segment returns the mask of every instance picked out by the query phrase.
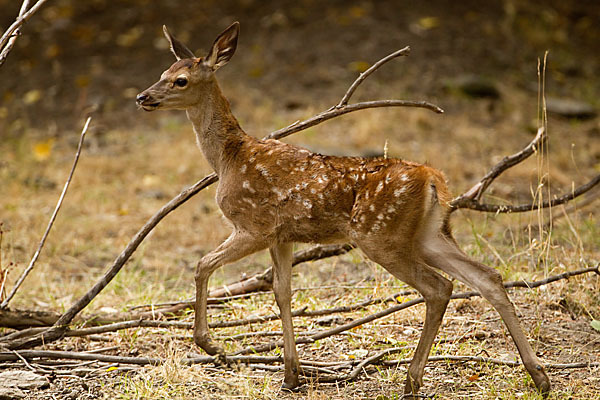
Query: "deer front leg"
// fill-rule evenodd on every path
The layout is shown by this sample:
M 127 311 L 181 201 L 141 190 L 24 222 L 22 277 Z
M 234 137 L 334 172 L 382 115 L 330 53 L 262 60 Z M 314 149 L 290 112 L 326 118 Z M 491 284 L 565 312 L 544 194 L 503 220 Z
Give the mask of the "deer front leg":
M 265 242 L 254 237 L 246 232 L 236 230 L 231 234 L 229 238 L 213 251 L 203 257 L 198 263 L 195 276 L 196 288 L 195 316 L 193 337 L 196 344 L 203 349 L 210 355 L 223 354 L 222 348 L 214 344 L 210 338 L 207 319 L 207 311 L 208 281 L 211 274 L 219 267 L 226 264 L 234 262 L 244 257 L 267 247 Z
M 291 305 L 291 271 L 292 267 L 293 247 L 293 243 L 285 243 L 270 247 L 270 253 L 274 263 L 273 272 L 273 291 L 279 308 L 282 325 L 284 344 L 284 361 L 285 369 L 284 382 L 281 388 L 288 389 L 293 389 L 300 384 L 298 375 L 300 370 L 293 328 Z

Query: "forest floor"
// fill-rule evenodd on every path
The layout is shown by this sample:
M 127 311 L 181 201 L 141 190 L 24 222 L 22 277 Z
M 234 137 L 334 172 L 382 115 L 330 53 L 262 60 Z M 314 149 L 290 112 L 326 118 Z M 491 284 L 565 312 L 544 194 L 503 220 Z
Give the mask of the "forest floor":
M 223 89 L 244 129 L 258 137 L 335 105 L 358 73 L 376 60 L 405 45 L 412 45 L 412 55 L 388 63 L 361 86 L 355 100 L 395 98 L 433 101 L 445 110 L 444 115 L 408 108 L 362 111 L 297 134 L 285 140 L 325 154 L 380 155 L 387 142 L 388 155 L 428 163 L 445 172 L 455 195 L 468 189 L 504 156 L 520 150 L 532 139 L 538 124 L 538 58 L 550 49 L 546 90 L 549 98 L 578 99 L 599 110 L 598 56 L 594 53 L 599 30 L 597 5 L 581 12 L 575 5 L 548 4 L 543 11 L 528 2 L 494 2 L 489 8 L 467 1 L 451 9 L 431 3 L 400 10 L 395 1 L 332 3 L 325 11 L 313 2 L 280 8 L 270 2 L 230 1 L 193 7 L 191 2 L 166 2 L 154 7 L 130 0 L 119 2 L 119 13 L 106 1 L 88 2 L 57 1 L 30 23 L 39 36 L 24 37 L 0 71 L 0 220 L 2 227 L 0 270 L 8 270 L 5 292 L 9 291 L 35 251 L 69 171 L 84 117 L 92 113 L 91 127 L 69 192 L 35 269 L 11 303 L 11 308 L 63 312 L 90 288 L 149 217 L 172 197 L 212 171 L 195 145 L 192 131 L 182 112 L 143 113 L 135 108 L 133 96 L 154 82 L 172 61 L 159 35 L 164 21 L 194 49 L 204 50 L 231 19 L 241 19 L 242 31 L 238 52 L 220 75 Z M 181 358 L 201 352 L 193 343 L 190 330 L 170 328 L 132 328 L 112 333 L 60 340 L 43 347 L 52 350 L 93 351 L 112 355 L 161 358 L 166 361 L 158 367 L 76 361 L 54 365 L 0 362 L 0 370 L 34 368 L 49 378 L 50 386 L 26 394 L 31 399 L 399 399 L 402 392 L 407 366 L 382 364 L 367 366 L 355 381 L 331 383 L 307 382 L 297 394 L 281 391 L 282 371 L 240 366 L 180 365 Z M 508 215 L 457 211 L 452 220 L 457 240 L 468 255 L 499 270 L 506 281 L 522 279 L 532 281 L 569 271 L 597 266 L 600 259 L 600 230 L 598 202 L 578 207 L 597 194 L 597 189 L 572 204 L 541 212 Z M 168 216 L 147 238 L 112 283 L 85 309 L 84 314 L 130 312 L 133 307 L 192 298 L 195 262 L 227 237 L 230 231 L 215 203 L 213 185 Z M 600 319 L 599 275 L 585 274 L 532 289 L 514 288 L 509 293 L 534 349 L 544 363 L 600 362 L 600 335 L 589 322 Z M 530 202 L 534 196 L 562 195 L 600 172 L 600 121 L 596 118 L 578 119 L 549 114 L 549 146 L 501 176 L 485 200 L 509 205 Z M 295 266 L 293 309 L 321 310 L 384 297 L 410 289 L 356 251 L 342 256 Z M 410 358 L 420 335 L 425 307 L 417 305 L 347 332 L 298 347 L 301 360 L 335 363 L 363 359 L 387 348 L 401 348 L 386 361 Z M 481 362 L 428 362 L 422 393 L 437 399 L 539 399 L 524 368 Z M 456 355 L 518 360 L 518 353 L 498 315 L 485 300 L 452 300 L 431 356 Z M 600 399 L 600 368 L 548 369 L 554 388 L 549 399 Z M 212 330 L 228 353 L 274 340 L 282 327 L 275 321 Z M 227 321 L 278 312 L 271 292 L 231 300 L 210 308 L 209 321 Z M 265 270 L 271 261 L 264 251 L 218 270 L 211 279 L 211 287 L 218 287 Z M 391 306 L 386 302 L 329 317 L 295 317 L 296 334 L 343 324 Z M 463 83 L 474 77 L 493 92 L 475 96 Z M 174 319 L 191 323 L 193 316 L 187 311 Z M 186 23 L 177 22 L 182 13 L 191 17 Z M 0 0 L 2 10 L 16 6 Z M 469 290 L 457 282 L 455 292 Z M 418 297 L 409 293 L 396 302 Z M 263 355 L 280 355 L 279 348 Z

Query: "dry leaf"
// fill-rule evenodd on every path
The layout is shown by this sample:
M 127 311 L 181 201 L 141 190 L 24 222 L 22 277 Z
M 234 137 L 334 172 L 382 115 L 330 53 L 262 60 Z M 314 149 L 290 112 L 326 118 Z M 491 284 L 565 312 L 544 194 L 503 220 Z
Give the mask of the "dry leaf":
M 49 139 L 35 143 L 33 149 L 33 154 L 34 158 L 38 161 L 42 161 L 46 160 L 50 157 L 55 139 L 50 137 Z
M 439 18 L 435 17 L 423 17 L 418 20 L 418 23 L 419 27 L 425 30 L 436 28 L 440 25 L 440 21 Z
M 355 61 L 348 64 L 348 68 L 350 71 L 357 72 L 361 73 L 365 71 L 371 66 L 368 62 L 364 61 Z
M 24 97 L 23 98 L 23 102 L 28 105 L 34 104 L 38 102 L 41 99 L 42 95 L 42 91 L 38 89 L 34 89 L 25 93 Z
M 480 377 L 480 375 L 478 374 L 474 374 L 470 376 L 469 375 L 468 380 L 471 382 L 477 381 Z

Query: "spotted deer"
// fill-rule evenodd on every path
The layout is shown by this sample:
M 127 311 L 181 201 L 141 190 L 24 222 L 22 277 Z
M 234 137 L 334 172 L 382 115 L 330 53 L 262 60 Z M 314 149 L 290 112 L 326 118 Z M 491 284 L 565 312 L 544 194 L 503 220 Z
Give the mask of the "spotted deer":
M 451 233 L 449 221 L 451 197 L 443 173 L 429 166 L 393 158 L 370 158 L 326 156 L 275 140 L 259 140 L 245 133 L 239 125 L 218 85 L 215 72 L 232 58 L 237 46 L 239 23 L 235 22 L 218 36 L 206 57 L 197 57 L 184 45 L 163 28 L 177 61 L 162 73 L 160 80 L 137 96 L 137 103 L 143 110 L 172 109 L 185 110 L 194 130 L 199 147 L 219 178 L 216 200 L 223 214 L 233 226 L 233 232 L 224 242 L 198 262 L 195 274 L 196 288 L 194 342 L 209 354 L 224 356 L 223 350 L 210 339 L 207 321 L 207 288 L 209 277 L 217 268 L 264 249 L 269 249 L 273 262 L 273 290 L 280 312 L 283 329 L 285 369 L 283 387 L 291 390 L 299 385 L 300 366 L 294 339 L 291 306 L 292 247 L 294 242 L 311 243 L 351 242 L 369 258 L 418 291 L 426 301 L 426 314 L 422 333 L 407 374 L 405 393 L 416 394 L 421 385 L 427 359 L 452 293 L 453 285 L 439 270 L 479 291 L 499 312 L 518 349 L 525 367 L 542 393 L 550 391 L 550 381 L 521 328 L 516 312 L 503 286 L 501 276 L 493 269 L 471 259 L 460 250 Z

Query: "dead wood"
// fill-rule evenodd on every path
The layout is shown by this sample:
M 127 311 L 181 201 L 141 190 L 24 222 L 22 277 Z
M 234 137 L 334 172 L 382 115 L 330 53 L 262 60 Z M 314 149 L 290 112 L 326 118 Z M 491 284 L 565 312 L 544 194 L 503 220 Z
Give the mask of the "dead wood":
M 52 360 L 82 360 L 109 363 L 137 365 L 159 365 L 169 361 L 166 359 L 143 357 L 117 356 L 87 352 L 59 351 L 51 350 L 23 350 L 8 352 L 0 352 L 0 362 L 22 361 L 31 369 L 38 370 L 29 364 L 35 361 Z M 362 360 L 343 363 L 316 363 L 311 361 L 299 360 L 305 370 L 303 375 L 312 375 L 310 371 L 319 370 L 316 372 L 334 374 L 329 376 L 322 376 L 316 379 L 320 383 L 354 380 L 364 371 L 366 366 L 377 364 L 392 367 L 410 363 L 413 359 L 389 360 L 381 360 L 386 356 L 407 350 L 404 348 L 391 348 L 379 352 Z M 429 357 L 427 362 L 451 361 L 488 363 L 515 367 L 521 365 L 519 361 L 497 359 L 488 357 L 474 356 L 441 355 Z M 283 357 L 279 356 L 238 355 L 226 357 L 226 364 L 250 364 L 257 363 L 266 364 L 283 363 Z M 575 363 L 545 363 L 545 369 L 556 369 L 593 368 L 600 366 L 599 362 L 579 362 Z M 219 358 L 214 356 L 197 356 L 180 359 L 182 365 L 205 364 L 212 364 L 220 362 Z M 355 366 L 349 374 L 337 374 L 332 370 L 320 367 L 341 367 L 346 366 Z M 61 365 L 59 362 L 53 365 Z
M 6 59 L 9 53 L 12 49 L 17 38 L 20 35 L 19 28 L 37 12 L 48 0 L 38 0 L 28 11 L 30 0 L 24 0 L 21 6 L 18 16 L 14 22 L 4 33 L 0 38 L 0 66 L 2 66 Z
M 192 329 L 192 322 L 150 320 L 140 318 L 94 327 L 66 330 L 65 336 L 86 336 L 139 327 L 169 328 Z M 356 311 L 374 304 L 378 304 L 392 300 L 396 301 L 398 296 L 405 296 L 409 292 L 402 292 L 391 296 L 371 299 L 352 305 L 319 310 L 307 310 L 306 307 L 293 311 L 293 316 L 311 317 Z M 383 314 L 374 314 L 374 318 L 367 321 L 359 320 L 338 327 L 328 331 L 322 331 L 306 336 L 308 342 L 337 334 L 370 321 L 390 314 L 394 312 L 424 302 L 421 297 L 408 302 L 397 305 L 382 311 Z M 567 272 L 536 281 L 511 281 L 504 284 L 505 288 L 535 288 L 572 277 L 593 272 L 600 275 L 600 265 L 593 267 Z M 40 317 L 33 317 L 38 327 L 12 333 L 0 338 L 0 343 L 4 344 L 39 333 L 46 328 L 38 326 L 44 322 L 44 318 L 50 320 L 46 323 L 50 325 L 57 314 L 41 312 Z M 247 325 L 266 322 L 279 319 L 279 314 L 252 317 L 228 321 L 216 321 L 209 324 L 210 328 L 222 328 Z M 461 299 L 479 296 L 478 292 L 471 291 L 452 295 L 451 299 Z M 15 321 L 22 317 L 27 318 L 29 311 L 18 311 L 11 317 L 11 321 Z M 268 351 L 277 346 L 278 342 L 274 342 L 266 349 L 261 351 Z M 6 313 L 14 312 L 11 310 L 0 311 L 0 318 Z M 239 351 L 250 352 L 250 348 Z M 327 335 L 322 337 L 318 336 L 323 334 Z

